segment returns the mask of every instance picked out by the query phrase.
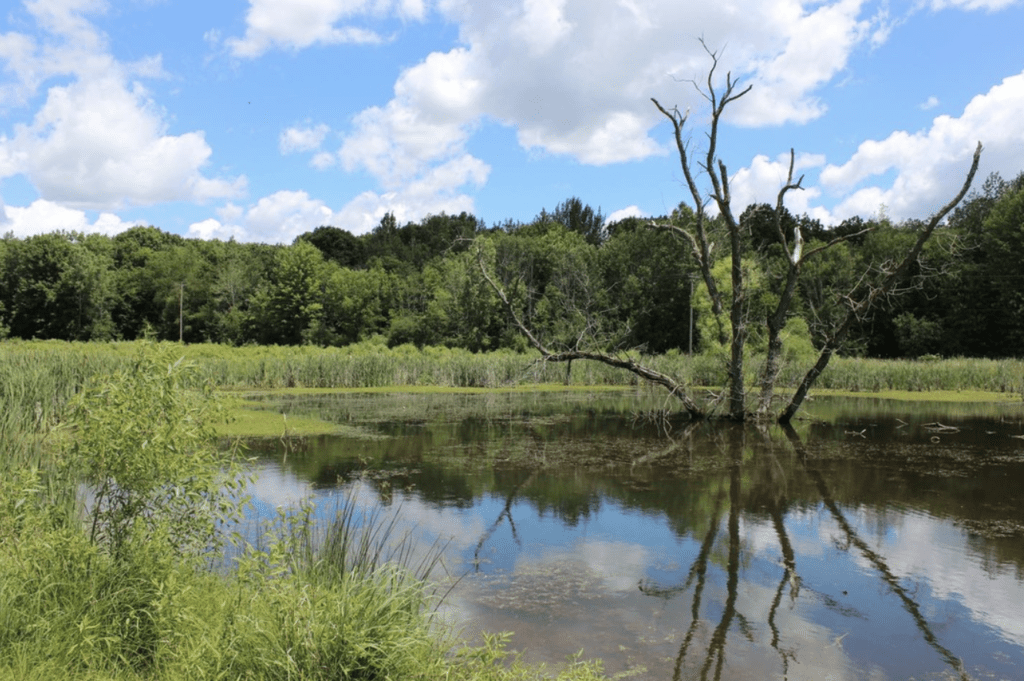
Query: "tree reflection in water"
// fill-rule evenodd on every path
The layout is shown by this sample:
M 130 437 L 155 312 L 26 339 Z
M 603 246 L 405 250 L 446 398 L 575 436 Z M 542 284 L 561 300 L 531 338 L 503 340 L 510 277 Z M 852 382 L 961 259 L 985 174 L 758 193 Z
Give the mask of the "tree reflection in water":
M 330 440 L 322 453 L 291 452 L 279 462 L 313 483 L 352 480 L 389 492 L 416 518 L 444 534 L 460 530 L 460 546 L 451 558 L 474 574 L 451 611 L 456 620 L 486 630 L 510 629 L 533 660 L 555 663 L 582 647 L 616 669 L 650 668 L 650 678 L 711 679 L 911 677 L 930 673 L 944 678 L 1019 677 L 1023 636 L 1016 605 L 1024 556 L 1017 541 L 1024 474 L 1023 423 L 980 412 L 895 411 L 891 402 L 858 411 L 845 402 L 819 406 L 826 418 L 797 425 L 799 432 L 674 421 L 670 430 L 634 417 L 630 400 L 597 409 L 598 395 L 567 405 L 565 396 L 552 397 L 549 411 L 532 395 L 523 413 L 501 401 L 470 418 L 444 411 L 445 419 L 387 426 L 387 437 Z M 961 433 L 936 445 L 922 426 L 937 421 L 957 424 Z M 366 409 L 377 419 L 378 401 Z
M 775 448 L 778 444 L 767 431 L 738 426 L 724 426 L 712 437 L 728 461 L 728 514 L 725 525 L 728 543 L 725 563 L 726 595 L 718 620 L 698 654 L 698 642 L 710 624 L 701 614 L 713 552 L 720 535 L 725 490 L 719 488 L 710 510 L 707 529 L 686 575 L 679 584 L 665 586 L 642 580 L 638 587 L 645 595 L 668 600 L 690 592 L 690 622 L 683 636 L 674 662 L 673 681 L 680 681 L 688 670 L 702 681 L 722 679 L 730 634 L 740 634 L 747 642 L 755 643 L 753 618 L 739 610 L 740 567 L 743 563 L 740 520 L 743 509 L 743 482 L 744 452 L 748 447 L 747 438 L 756 432 L 760 437 L 759 453 L 771 459 L 766 505 L 782 556 L 782 571 L 765 619 L 771 633 L 770 646 L 778 653 L 783 678 L 788 678 L 791 661 L 796 661 L 796 649 L 785 645 L 785 637 L 777 622 L 778 612 L 788 592 L 790 607 L 794 607 L 800 595 L 801 578 L 797 570 L 796 555 L 786 527 L 785 516 L 787 505 L 785 470 L 776 458 Z M 816 488 L 821 501 L 845 536 L 844 550 L 855 548 L 869 562 L 888 589 L 898 597 L 924 639 L 962 681 L 970 679 L 960 659 L 941 643 L 923 614 L 920 606 L 887 565 L 885 558 L 866 543 L 847 519 L 837 503 L 823 474 L 815 465 L 795 430 L 786 426 L 783 431 L 803 470 Z M 501 512 L 481 537 L 474 553 L 478 571 L 480 551 L 499 526 L 507 520 L 516 543 L 520 543 L 512 513 L 515 500 L 536 478 L 539 468 L 533 471 L 508 492 Z M 692 429 L 687 429 L 672 445 L 643 456 L 644 463 L 679 455 L 691 442 Z
M 910 614 L 924 639 L 958 675 L 964 681 L 972 679 L 964 668 L 962 660 L 941 644 L 931 627 L 923 615 L 920 606 L 900 583 L 881 555 L 872 549 L 859 535 L 847 520 L 835 501 L 821 472 L 812 465 L 808 454 L 795 430 L 788 426 L 783 429 L 804 468 L 816 486 L 824 504 L 846 536 L 848 546 L 855 546 L 877 571 L 890 590 L 899 597 L 905 610 Z

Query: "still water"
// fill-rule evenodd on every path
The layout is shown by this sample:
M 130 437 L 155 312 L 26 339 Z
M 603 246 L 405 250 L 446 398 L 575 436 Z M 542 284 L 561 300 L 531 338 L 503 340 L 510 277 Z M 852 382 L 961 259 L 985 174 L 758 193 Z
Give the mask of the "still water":
M 1024 679 L 1024 408 L 1020 405 L 951 405 L 858 399 L 815 400 L 792 431 L 684 422 L 661 411 L 668 405 L 658 392 L 465 394 L 461 395 L 331 395 L 266 403 L 269 419 L 274 412 L 315 413 L 343 425 L 344 435 L 255 444 L 260 477 L 253 490 L 258 513 L 270 517 L 276 508 L 311 496 L 327 518 L 333 497 L 356 494 L 360 503 L 389 505 L 424 544 L 447 541 L 444 563 L 455 584 L 439 611 L 471 640 L 481 631 L 514 631 L 510 644 L 529 661 L 557 666 L 578 651 L 605 660 L 607 673 L 632 672 L 637 679 Z

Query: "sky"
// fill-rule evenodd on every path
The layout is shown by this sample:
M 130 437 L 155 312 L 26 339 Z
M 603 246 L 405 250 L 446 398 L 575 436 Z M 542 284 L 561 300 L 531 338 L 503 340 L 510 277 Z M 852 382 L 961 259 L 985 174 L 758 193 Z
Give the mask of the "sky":
M 727 72 L 750 92 L 725 109 L 718 149 L 731 177 L 736 214 L 751 202 L 774 202 L 794 150 L 803 190 L 786 195 L 789 209 L 833 225 L 848 217 L 925 218 L 949 200 L 963 182 L 977 141 L 985 147 L 975 188 L 993 171 L 1010 180 L 1024 169 L 1024 0 L 920 0 L 915 2 L 739 0 L 706 3 L 658 0 L 23 0 L 0 12 L 0 232 L 21 237 L 60 230 L 114 234 L 140 223 L 189 237 L 284 244 L 322 224 L 366 234 L 390 211 L 403 224 L 432 214 L 470 212 L 490 225 L 530 219 L 575 196 L 609 218 L 666 215 L 687 196 L 669 123 L 650 100 L 689 112 L 686 129 L 691 150 L 705 150 L 709 108 L 694 83 L 705 83 L 713 50 L 719 59 L 714 85 L 720 93 Z

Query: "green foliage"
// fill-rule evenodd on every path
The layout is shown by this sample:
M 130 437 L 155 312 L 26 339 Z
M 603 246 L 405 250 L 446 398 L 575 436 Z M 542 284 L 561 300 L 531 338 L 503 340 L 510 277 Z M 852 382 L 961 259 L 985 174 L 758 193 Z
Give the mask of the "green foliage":
M 589 206 L 584 204 L 578 197 L 571 197 L 556 206 L 553 212 L 548 214 L 544 210 L 536 220 L 543 222 L 549 219 L 564 226 L 570 231 L 580 234 L 587 243 L 595 246 L 600 245 L 606 236 L 604 224 L 605 219 L 599 208 L 596 212 Z
M 65 449 L 60 480 L 46 474 L 50 459 L 3 461 L 7 471 L 0 478 L 0 679 L 374 679 L 540 679 L 543 671 L 520 664 L 499 666 L 506 657 L 502 643 L 492 638 L 484 649 L 452 651 L 455 641 L 439 629 L 428 613 L 433 600 L 423 580 L 440 555 L 414 556 L 406 539 L 393 537 L 394 520 L 377 513 L 358 515 L 351 500 L 339 509 L 334 523 L 319 537 L 313 529 L 310 506 L 281 516 L 277 525 L 267 529 L 259 546 L 242 549 L 232 570 L 210 571 L 208 551 L 222 544 L 217 524 L 238 516 L 237 470 L 210 446 L 210 420 L 217 412 L 188 362 L 168 363 L 166 353 L 131 345 L 23 344 L 0 346 L 0 407 L 19 416 L 6 434 L 17 438 L 51 426 L 45 413 L 18 402 L 36 397 L 30 390 L 33 369 L 55 377 L 42 383 L 59 398 L 84 382 L 90 385 L 72 403 L 69 421 L 60 428 Z M 73 494 L 80 479 L 95 491 L 84 525 L 71 505 L 53 505 L 55 481 Z M 559 679 L 599 680 L 599 664 L 574 661 Z M 123 367 L 104 380 L 91 375 L 111 361 Z M 68 415 L 58 406 L 58 421 Z
M 767 344 L 767 335 L 764 321 L 776 303 L 776 297 L 769 288 L 769 280 L 763 268 L 752 258 L 744 258 L 742 262 L 745 286 L 745 313 L 748 320 L 746 349 L 755 353 L 764 352 Z M 719 315 L 714 315 L 711 300 L 704 285 L 695 290 L 693 304 L 698 321 L 699 345 L 700 351 L 720 355 L 728 352 L 728 345 L 721 343 L 720 339 L 729 337 L 729 310 L 726 304 Z M 723 301 L 730 301 L 732 295 L 731 262 L 723 258 L 717 262 L 711 271 Z
M 11 334 L 24 338 L 40 337 L 73 340 L 108 339 L 112 336 L 110 263 L 107 254 L 84 245 L 82 235 L 71 233 L 54 233 L 29 237 L 22 242 L 8 241 L 3 252 L 4 263 L 0 270 L 3 277 L 0 305 L 7 313 L 7 322 Z M 87 240 L 87 244 L 96 244 L 96 240 Z
M 598 254 L 609 307 L 606 314 L 611 323 L 628 330 L 623 338 L 626 347 L 644 347 L 648 353 L 662 353 L 674 348 L 685 350 L 690 349 L 690 290 L 700 285 L 691 254 L 681 247 L 672 234 L 644 226 L 644 221 L 634 218 L 614 223 L 609 230 L 610 234 L 601 247 Z
M 319 329 L 323 318 L 325 277 L 324 257 L 316 247 L 304 241 L 300 241 L 293 247 L 279 249 L 267 283 L 257 291 L 252 300 L 253 313 L 250 322 L 253 334 L 260 343 L 274 343 L 297 344 L 310 337 L 310 333 Z
M 920 318 L 909 312 L 904 312 L 897 316 L 893 320 L 902 356 L 910 358 L 915 358 L 935 351 L 938 347 L 941 336 L 941 326 L 938 321 Z
M 63 463 L 69 476 L 79 476 L 89 490 L 88 516 L 89 540 L 117 559 L 134 547 L 158 542 L 167 543 L 183 558 L 199 558 L 222 547 L 218 525 L 235 520 L 241 511 L 232 498 L 240 492 L 241 474 L 232 454 L 225 455 L 217 449 L 212 421 L 216 414 L 210 384 L 199 385 L 194 366 L 180 359 L 172 363 L 145 353 L 133 358 L 126 368 L 80 393 L 70 411 L 70 425 L 74 428 Z
M 985 251 L 989 268 L 989 276 L 998 283 L 998 289 L 995 293 L 995 302 L 1002 313 L 995 324 L 988 326 L 1008 346 L 1019 348 L 1024 343 L 1024 278 L 1021 274 L 1024 270 L 1024 186 L 1005 192 L 994 205 L 983 222 Z
M 295 241 L 306 241 L 318 248 L 326 259 L 334 262 L 343 267 L 360 267 L 364 265 L 366 260 L 363 242 L 346 230 L 330 226 L 319 226 L 311 232 L 307 232 L 297 237 Z

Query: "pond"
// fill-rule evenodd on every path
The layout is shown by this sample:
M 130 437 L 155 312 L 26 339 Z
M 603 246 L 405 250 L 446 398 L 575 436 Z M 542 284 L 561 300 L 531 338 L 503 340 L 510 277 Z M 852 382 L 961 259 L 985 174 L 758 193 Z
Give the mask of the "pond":
M 1024 679 L 1024 408 L 1020 405 L 941 404 L 841 398 L 813 400 L 793 430 L 689 423 L 663 411 L 672 405 L 654 391 L 439 394 L 353 394 L 277 399 L 265 405 L 274 411 L 315 414 L 343 425 L 343 435 L 255 444 L 260 478 L 252 489 L 259 514 L 311 495 L 326 518 L 331 499 L 349 493 L 367 505 L 389 505 L 425 545 L 447 540 L 444 562 L 455 583 L 439 611 L 471 640 L 481 631 L 514 631 L 509 644 L 531 662 L 558 666 L 576 652 L 604 659 L 607 673 L 632 672 L 637 679 Z

